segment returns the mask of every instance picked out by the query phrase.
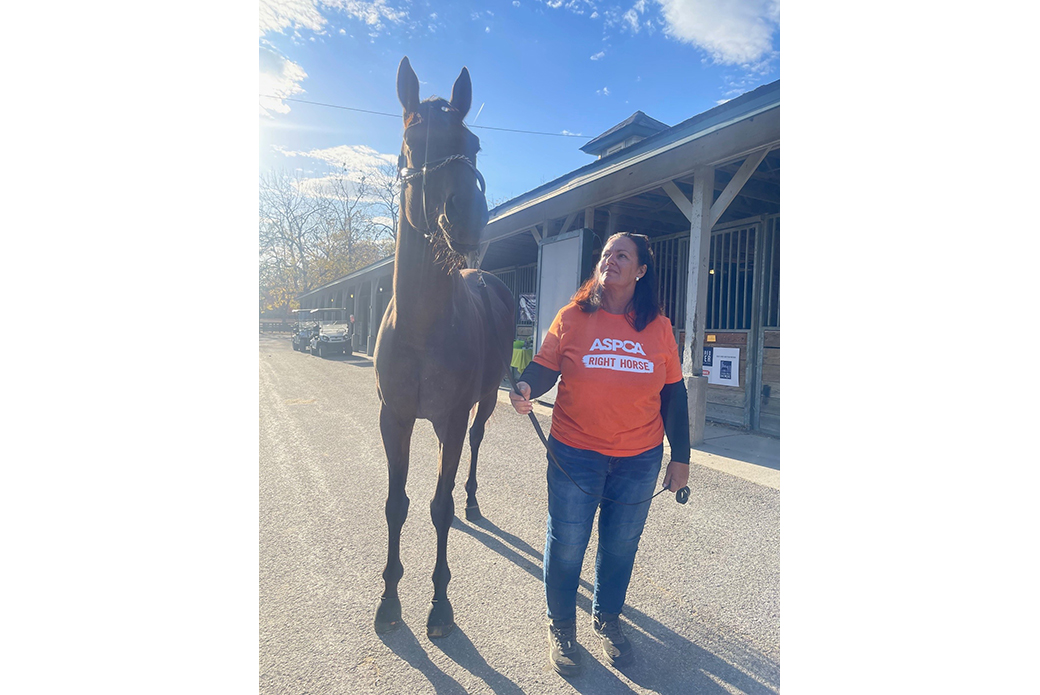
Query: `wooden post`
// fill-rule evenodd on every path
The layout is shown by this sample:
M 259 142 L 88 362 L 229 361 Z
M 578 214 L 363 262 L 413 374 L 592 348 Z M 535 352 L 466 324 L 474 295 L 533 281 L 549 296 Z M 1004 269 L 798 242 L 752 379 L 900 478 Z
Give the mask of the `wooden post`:
M 607 230 L 605 235 L 604 242 L 617 232 L 618 222 L 620 216 L 615 206 L 608 206 L 608 221 Z
M 688 389 L 691 445 L 695 446 L 703 443 L 706 414 L 707 378 L 702 375 L 702 362 L 707 303 L 707 290 L 711 236 L 710 213 L 714 189 L 714 168 L 704 168 L 695 170 L 692 196 L 685 334 L 683 349 L 683 373 Z
M 595 207 L 588 207 L 585 209 L 583 227 L 589 229 L 595 229 L 594 225 L 595 223 Z

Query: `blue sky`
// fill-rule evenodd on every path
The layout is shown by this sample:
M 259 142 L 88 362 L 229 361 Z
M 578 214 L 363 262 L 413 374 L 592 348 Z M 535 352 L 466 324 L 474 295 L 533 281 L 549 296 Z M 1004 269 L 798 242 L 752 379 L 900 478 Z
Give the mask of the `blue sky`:
M 395 78 L 400 59 L 407 54 L 420 80 L 421 96 L 448 96 L 463 65 L 469 68 L 473 81 L 473 106 L 466 120 L 470 125 L 583 135 L 579 138 L 530 135 L 473 128 L 483 146 L 477 163 L 487 180 L 489 201 L 502 202 L 592 161 L 579 147 L 639 109 L 670 126 L 779 77 L 779 1 L 741 0 L 720 4 L 709 0 L 628 0 L 616 4 L 597 0 L 500 0 L 490 3 L 402 0 L 260 0 L 260 91 L 264 94 L 400 115 Z M 395 162 L 402 130 L 400 119 L 276 99 L 260 98 L 260 168 L 301 169 L 304 176 L 325 176 L 336 161 L 362 172 L 385 158 Z

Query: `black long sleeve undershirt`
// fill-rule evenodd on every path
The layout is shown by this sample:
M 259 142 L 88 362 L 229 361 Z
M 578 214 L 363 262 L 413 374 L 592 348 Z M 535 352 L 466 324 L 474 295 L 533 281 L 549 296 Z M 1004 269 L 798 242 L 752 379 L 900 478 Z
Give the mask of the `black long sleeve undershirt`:
M 687 392 L 684 381 L 681 379 L 673 384 L 665 384 L 661 391 L 661 413 L 666 433 L 671 449 L 671 460 L 680 463 L 689 463 L 690 455 L 689 422 Z M 559 371 L 552 370 L 535 362 L 530 362 L 518 381 L 527 382 L 531 389 L 529 398 L 533 399 L 544 394 L 553 387 L 560 375 Z

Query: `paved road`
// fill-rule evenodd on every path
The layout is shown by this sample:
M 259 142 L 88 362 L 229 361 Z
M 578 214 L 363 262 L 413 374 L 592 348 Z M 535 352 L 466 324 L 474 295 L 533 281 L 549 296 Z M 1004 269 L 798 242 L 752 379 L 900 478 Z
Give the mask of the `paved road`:
M 432 591 L 435 533 L 427 510 L 435 485 L 437 442 L 429 422 L 418 421 L 413 438 L 408 493 L 412 501 L 402 540 L 403 577 L 400 587 L 405 624 L 393 633 L 379 637 L 372 626 L 386 550 L 386 465 L 379 434 L 372 362 L 363 356 L 323 359 L 293 351 L 285 335 L 260 334 L 260 693 L 494 693 L 498 695 L 569 693 L 745 693 L 759 695 L 779 692 L 779 491 L 703 466 L 692 466 L 690 503 L 682 507 L 666 494 L 654 501 L 637 559 L 624 616 L 639 661 L 622 672 L 606 666 L 589 626 L 594 531 L 579 594 L 579 641 L 584 649 L 585 673 L 567 681 L 551 671 L 547 663 L 541 571 L 546 505 L 544 452 L 528 420 L 513 413 L 503 391 L 482 447 L 478 497 L 486 520 L 474 524 L 457 518 L 449 535 L 450 594 L 458 627 L 448 638 L 432 641 L 425 636 L 425 620 Z M 457 510 L 464 509 L 464 473 L 461 469 L 454 496 Z M 538 410 L 544 431 L 549 431 L 549 410 Z

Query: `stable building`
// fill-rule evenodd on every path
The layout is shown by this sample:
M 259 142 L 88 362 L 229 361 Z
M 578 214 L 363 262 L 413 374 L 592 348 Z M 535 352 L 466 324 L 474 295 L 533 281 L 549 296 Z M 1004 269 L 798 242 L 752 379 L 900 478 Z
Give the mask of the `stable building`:
M 517 335 L 536 351 L 555 315 L 591 271 L 606 238 L 618 230 L 648 235 L 658 268 L 658 294 L 675 333 L 691 400 L 691 441 L 700 443 L 706 420 L 779 436 L 780 414 L 779 339 L 780 208 L 780 84 L 777 80 L 671 127 L 639 111 L 580 148 L 596 160 L 491 209 L 478 256 L 478 266 L 504 280 L 516 299 Z M 391 296 L 394 258 L 387 258 L 299 297 L 302 309 L 332 306 L 348 309 L 355 319 L 355 350 L 372 354 L 379 323 Z

